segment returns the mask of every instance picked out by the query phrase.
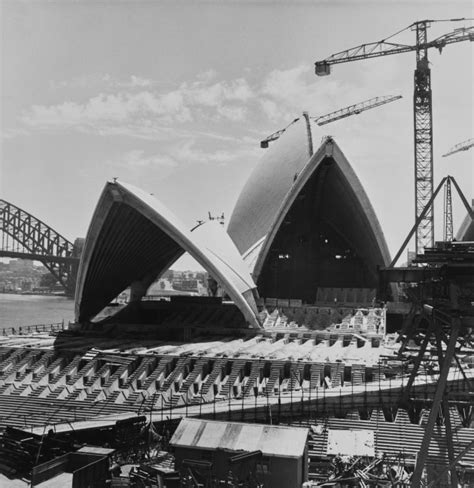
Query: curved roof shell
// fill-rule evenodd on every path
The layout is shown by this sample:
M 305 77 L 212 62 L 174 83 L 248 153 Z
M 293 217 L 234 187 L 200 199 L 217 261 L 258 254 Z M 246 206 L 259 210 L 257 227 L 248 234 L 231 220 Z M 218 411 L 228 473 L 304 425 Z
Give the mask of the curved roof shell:
M 108 182 L 101 195 L 89 228 L 78 272 L 75 306 L 77 321 L 90 320 L 121 292 L 130 285 L 136 300 L 144 295 L 150 284 L 174 263 L 184 252 L 188 252 L 219 282 L 239 308 L 250 325 L 255 327 L 259 326 L 253 292 L 255 285 L 234 244 L 221 226 L 213 222 L 206 223 L 191 232 L 173 213 L 154 197 L 139 189 L 124 183 Z
M 456 239 L 459 241 L 474 241 L 474 221 L 472 217 L 468 213 L 461 224 L 459 229 L 456 235 Z M 474 204 L 472 208 L 474 212 Z
M 313 156 L 308 155 L 309 141 L 303 124 L 294 124 L 290 135 L 285 133 L 275 146 L 273 152 L 266 154 L 250 176 L 238 201 L 229 226 L 229 233 L 243 253 L 262 296 L 302 298 L 303 289 L 314 294 L 314 287 L 375 287 L 377 280 L 376 265 L 387 265 L 390 261 L 389 251 L 379 223 L 372 206 L 360 182 L 345 156 L 332 138 L 325 138 Z M 253 224 L 252 219 L 259 223 L 258 228 Z M 308 296 L 308 301 L 315 301 Z
M 310 158 L 312 151 L 312 137 L 303 117 L 288 128 L 278 141 L 272 143 L 250 175 L 239 196 L 229 222 L 228 231 L 241 254 L 245 256 L 251 254 L 253 249 L 258 246 L 261 240 L 265 238 L 277 216 L 281 203 L 292 186 L 295 178 L 304 167 Z

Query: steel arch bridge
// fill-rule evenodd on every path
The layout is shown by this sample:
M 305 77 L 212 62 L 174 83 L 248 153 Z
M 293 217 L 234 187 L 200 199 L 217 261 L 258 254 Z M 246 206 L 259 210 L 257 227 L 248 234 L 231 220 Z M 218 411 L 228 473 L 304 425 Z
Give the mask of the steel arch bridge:
M 10 257 L 40 261 L 50 272 L 64 288 L 67 295 L 73 296 L 79 260 L 79 250 L 69 241 L 46 224 L 27 212 L 0 198 L 0 257 Z

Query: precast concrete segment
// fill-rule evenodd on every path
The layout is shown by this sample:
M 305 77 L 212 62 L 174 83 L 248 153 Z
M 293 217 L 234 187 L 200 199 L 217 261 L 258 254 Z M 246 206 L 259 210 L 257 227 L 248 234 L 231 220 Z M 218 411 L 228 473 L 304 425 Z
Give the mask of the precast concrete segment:
M 207 249 L 211 255 L 215 257 L 215 265 L 219 267 L 222 273 L 230 273 L 234 276 L 236 281 L 238 281 L 239 289 L 243 293 L 256 287 L 248 268 L 242 259 L 235 245 L 231 239 L 223 236 L 227 235 L 223 229 L 222 225 L 216 221 L 209 221 L 192 230 L 192 235 L 195 241 L 199 243 L 202 249 Z
M 311 157 L 309 146 L 312 137 L 301 119 L 290 126 L 280 138 L 271 145 L 251 174 L 240 195 L 230 220 L 228 231 L 244 258 L 257 284 L 260 295 L 281 298 L 299 298 L 311 302 L 320 287 L 353 288 L 375 288 L 378 280 L 377 266 L 387 265 L 390 261 L 389 251 L 380 225 L 367 195 L 360 181 L 336 142 L 330 137 L 321 138 L 313 134 L 316 151 Z M 327 237 L 330 244 L 323 249 L 318 240 Z M 295 286 L 295 280 L 300 284 Z
M 108 182 L 103 190 L 90 225 L 81 260 L 78 276 L 76 296 L 76 318 L 80 321 L 90 320 L 126 287 L 138 290 L 136 299 L 143 295 L 149 285 L 185 252 L 189 252 L 224 288 L 252 327 L 260 327 L 253 292 L 256 287 L 236 248 L 223 228 L 214 223 L 204 224 L 198 231 L 192 232 L 168 209 L 153 196 L 128 184 Z
M 456 235 L 456 241 L 474 241 L 474 221 L 468 213 L 462 222 Z M 474 210 L 474 201 L 472 207 Z
M 231 216 L 228 228 L 228 232 L 242 255 L 246 254 L 260 241 L 265 237 L 276 217 L 282 201 L 292 186 L 299 173 L 304 167 L 310 158 L 309 151 L 310 139 L 304 118 L 300 118 L 298 122 L 292 124 L 278 140 L 273 142 L 267 150 L 250 175 L 240 194 Z

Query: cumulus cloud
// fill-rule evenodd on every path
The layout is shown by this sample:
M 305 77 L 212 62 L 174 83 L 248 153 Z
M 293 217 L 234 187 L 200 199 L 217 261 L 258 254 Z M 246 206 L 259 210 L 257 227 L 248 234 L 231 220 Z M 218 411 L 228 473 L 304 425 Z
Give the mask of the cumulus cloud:
M 341 91 L 341 84 L 335 79 L 322 82 L 315 77 L 310 66 L 302 65 L 288 69 L 274 70 L 258 80 L 251 82 L 245 77 L 228 80 L 219 79 L 219 74 L 212 69 L 197 75 L 194 80 L 187 81 L 170 90 L 158 90 L 154 81 L 134 75 L 125 80 L 116 80 L 107 74 L 98 80 L 115 89 L 110 92 L 105 90 L 82 102 L 71 100 L 54 105 L 33 105 L 20 116 L 24 127 L 33 130 L 60 131 L 75 130 L 100 135 L 124 135 L 137 138 L 161 140 L 172 135 L 182 136 L 184 131 L 195 133 L 205 130 L 209 133 L 214 132 L 216 137 L 225 136 L 233 132 L 233 123 L 243 133 L 263 131 L 283 125 L 306 109 L 318 116 L 331 109 L 339 108 L 336 97 Z M 91 81 L 88 77 L 76 81 L 85 85 Z
M 169 155 L 179 163 L 196 164 L 194 163 L 205 164 L 226 164 L 241 157 L 243 149 L 239 150 L 222 149 L 212 150 L 205 150 L 197 147 L 195 140 L 190 140 L 178 146 L 176 146 L 169 151 Z
M 19 136 L 29 135 L 28 134 L 30 133 L 28 131 L 22 128 L 12 128 L 8 129 L 4 129 L 0 130 L 1 138 L 6 140 L 15 138 Z
M 151 90 L 121 90 L 115 93 L 100 93 L 84 102 L 68 101 L 54 105 L 34 105 L 22 114 L 21 119 L 26 127 L 47 130 L 56 130 L 73 129 L 100 134 L 129 133 L 135 128 L 137 137 L 149 137 L 161 127 L 167 127 L 188 122 L 193 122 L 196 118 L 209 121 L 218 120 L 242 121 L 246 114 L 245 104 L 256 96 L 244 78 L 234 80 L 214 82 L 216 75 L 213 71 L 201 74 L 193 83 L 183 83 L 175 89 L 163 92 Z M 135 87 L 147 87 L 149 81 L 132 76 L 131 83 Z
M 274 70 L 268 74 L 263 83 L 262 89 L 262 93 L 276 99 L 293 99 L 300 96 L 301 92 L 306 92 L 308 88 L 304 80 L 303 76 L 308 73 L 310 69 L 305 64 L 288 70 Z
M 322 80 L 315 77 L 312 66 L 302 65 L 286 70 L 274 70 L 267 75 L 262 84 L 260 104 L 269 119 L 284 119 L 289 121 L 296 115 L 300 114 L 304 111 L 309 111 L 313 115 L 322 115 L 326 112 L 340 108 L 338 98 L 344 90 L 343 84 L 336 78 Z
M 123 79 L 116 78 L 108 74 L 92 74 L 88 75 L 84 75 L 67 80 L 51 80 L 50 85 L 51 89 L 81 88 L 110 90 L 114 90 L 118 88 L 125 88 L 129 89 L 150 87 L 156 84 L 154 81 L 137 75 L 131 75 L 127 78 Z
M 198 145 L 197 140 L 188 138 L 177 143 L 170 144 L 160 150 L 160 154 L 148 154 L 142 149 L 136 149 L 128 151 L 116 158 L 108 161 L 108 165 L 139 171 L 143 169 L 148 170 L 154 168 L 170 169 L 180 166 L 192 165 L 197 164 L 202 165 L 223 166 L 236 161 L 249 160 L 253 160 L 260 154 L 256 144 L 249 145 L 243 144 L 237 145 L 227 148 L 223 148 L 203 147 Z
M 40 105 L 35 105 L 22 115 L 22 121 L 28 126 L 35 126 L 47 128 L 61 127 L 66 128 L 74 127 L 81 128 L 96 128 L 102 124 L 115 124 L 140 118 L 154 116 L 160 118 L 165 122 L 190 120 L 191 116 L 189 111 L 183 103 L 183 99 L 179 93 L 173 92 L 158 96 L 149 91 L 141 91 L 137 93 L 100 94 L 91 98 L 85 103 L 68 101 L 61 104 L 48 106 Z
M 148 87 L 152 85 L 153 84 L 151 80 L 140 77 L 139 76 L 131 75 L 130 80 L 126 86 L 137 87 Z
M 129 169 L 135 169 L 157 167 L 174 167 L 177 165 L 176 161 L 167 154 L 162 154 L 146 155 L 144 150 L 136 149 L 137 150 L 132 150 L 125 153 L 119 158 L 113 161 L 109 161 L 110 164 L 125 167 Z

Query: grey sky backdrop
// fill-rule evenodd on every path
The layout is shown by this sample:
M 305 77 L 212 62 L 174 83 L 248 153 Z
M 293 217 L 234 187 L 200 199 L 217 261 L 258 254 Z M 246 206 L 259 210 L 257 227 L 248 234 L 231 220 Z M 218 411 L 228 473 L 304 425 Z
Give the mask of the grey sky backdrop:
M 93 210 L 106 180 L 115 177 L 148 190 L 174 210 L 190 227 L 208 212 L 230 214 L 241 187 L 264 151 L 258 147 L 260 139 L 285 126 L 305 109 L 315 116 L 379 95 L 402 94 L 402 100 L 315 130 L 318 137 L 328 134 L 334 136 L 360 178 L 374 206 L 393 255 L 414 221 L 413 111 L 412 106 L 414 53 L 336 65 L 330 78 L 314 76 L 314 62 L 341 50 L 385 38 L 416 20 L 474 17 L 473 1 L 262 1 L 52 1 L 1 0 L 2 27 L 1 90 L 2 94 L 0 196 L 34 214 L 70 239 L 85 235 Z M 447 46 L 442 54 L 431 50 L 434 123 L 435 184 L 447 173 L 457 178 L 469 200 L 473 195 L 473 150 L 447 158 L 440 158 L 450 147 L 473 136 L 474 63 L 472 42 Z M 471 23 L 434 23 L 429 32 L 429 39 Z M 414 45 L 414 32 L 407 31 L 393 40 Z M 437 239 L 441 239 L 442 209 L 440 202 L 436 211 Z M 466 213 L 455 203 L 455 228 Z

